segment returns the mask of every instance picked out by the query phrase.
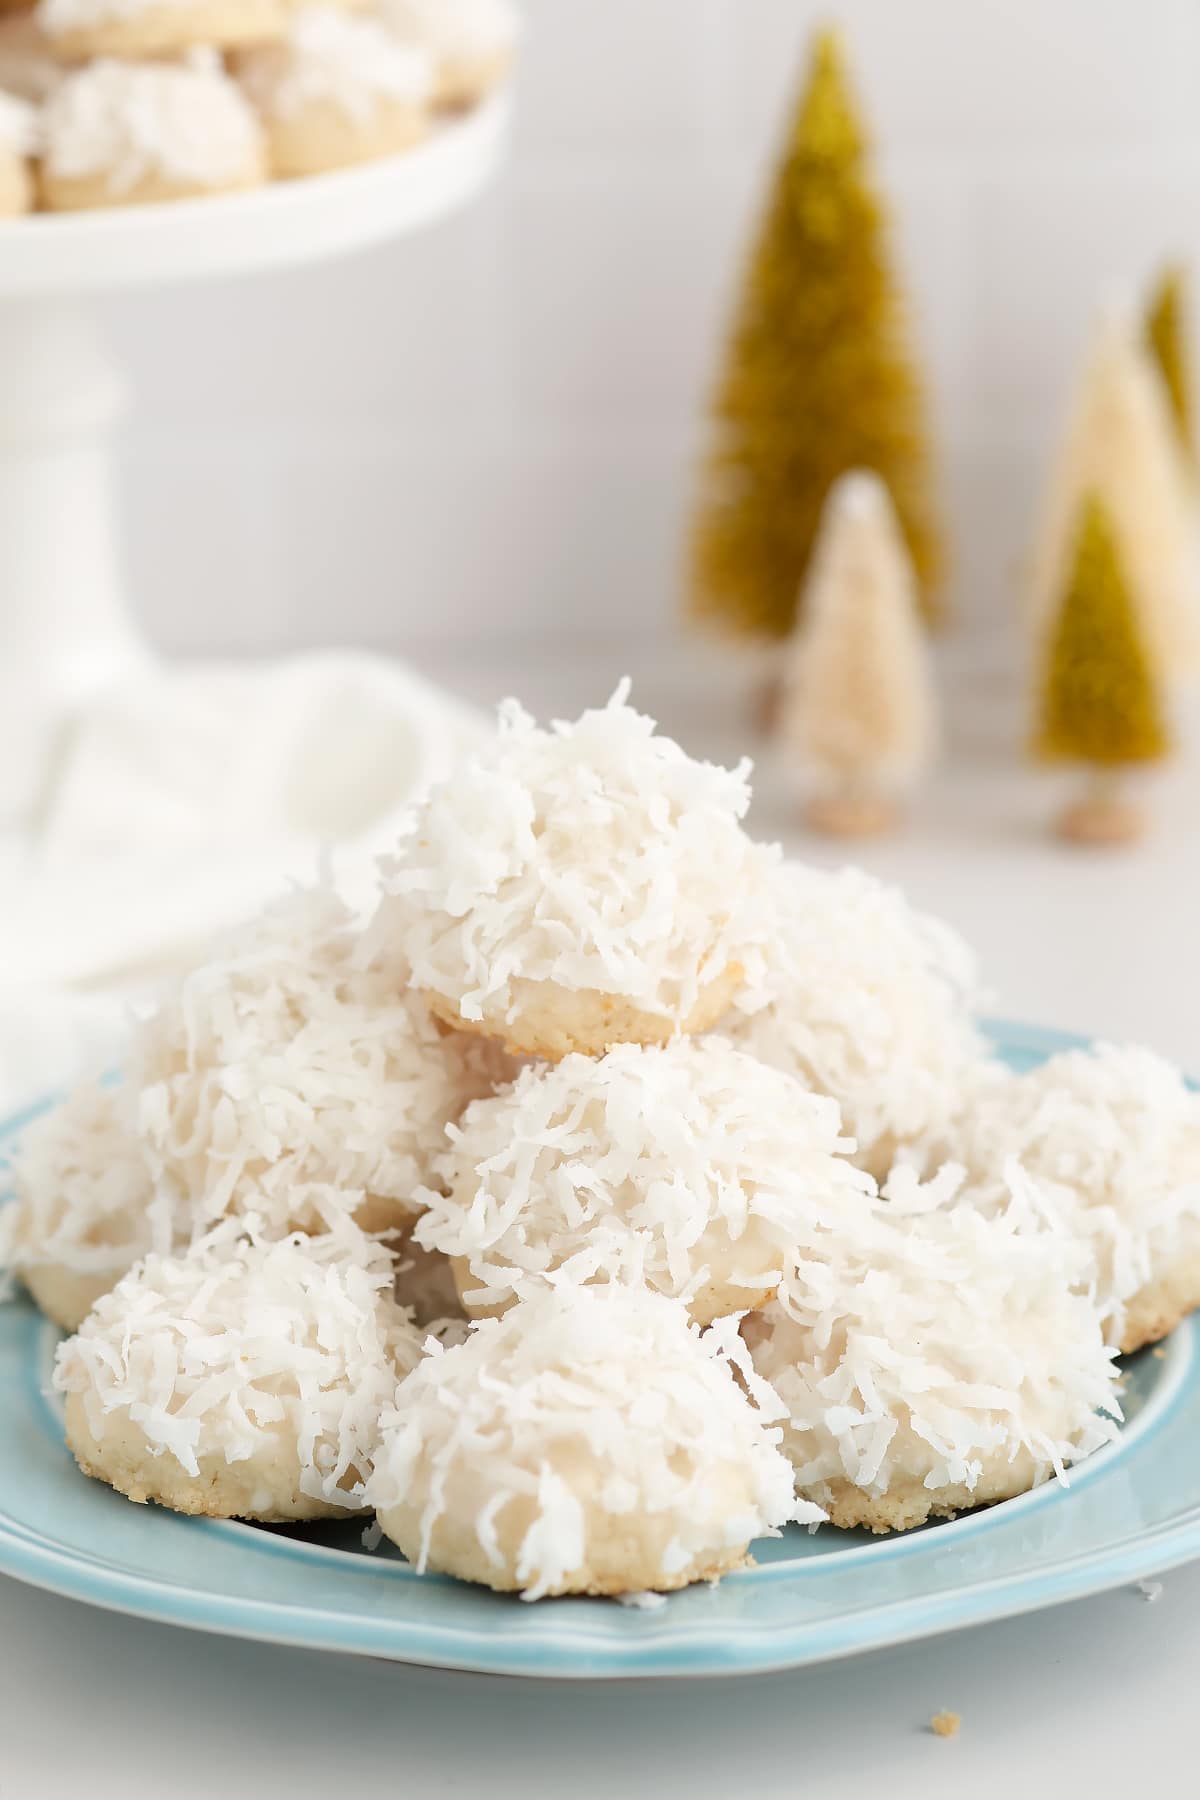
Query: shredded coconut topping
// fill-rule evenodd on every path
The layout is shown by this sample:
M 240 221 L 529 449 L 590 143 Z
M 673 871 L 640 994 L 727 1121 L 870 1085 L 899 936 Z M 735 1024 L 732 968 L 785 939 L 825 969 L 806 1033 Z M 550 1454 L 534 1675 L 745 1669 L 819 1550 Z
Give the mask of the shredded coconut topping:
M 467 1021 L 511 1021 L 525 984 L 547 982 L 569 991 L 617 995 L 659 1016 L 682 1021 L 691 1011 L 703 985 L 735 963 L 749 979 L 762 980 L 769 923 L 763 890 L 774 852 L 749 841 L 739 823 L 749 803 L 748 761 L 731 771 L 691 760 L 672 740 L 655 735 L 654 722 L 625 705 L 629 685 L 623 682 L 606 707 L 543 731 L 514 700 L 502 704 L 497 742 L 472 757 L 418 809 L 399 856 L 383 867 L 385 895 L 372 933 L 398 942 L 412 963 L 414 984 L 446 998 Z
M 1049 1228 L 1078 1239 L 1089 1251 L 1088 1278 L 1111 1336 L 1121 1341 L 1126 1306 L 1143 1287 L 1166 1278 L 1187 1259 L 1200 1263 L 1200 1098 L 1171 1064 L 1145 1048 L 1102 1044 L 1057 1055 L 1022 1076 L 994 1066 L 962 1117 L 961 1149 L 972 1175 L 970 1198 L 987 1211 L 1002 1203 L 1006 1173 L 1015 1161 L 1034 1180 Z
M 312 105 L 333 104 L 354 120 L 369 118 L 379 101 L 417 107 L 427 105 L 433 94 L 434 72 L 431 56 L 423 47 L 401 43 L 376 18 L 351 16 L 332 8 L 317 7 L 300 13 L 293 23 L 286 44 L 244 52 L 237 62 L 238 75 L 257 106 L 270 115 L 287 118 L 303 112 Z
M 603 1545 L 620 1533 L 636 1566 L 626 1588 L 671 1585 L 704 1555 L 731 1551 L 795 1518 L 818 1520 L 818 1511 L 793 1500 L 790 1468 L 777 1447 L 779 1403 L 750 1367 L 731 1320 L 700 1334 L 678 1305 L 643 1290 L 607 1287 L 538 1294 L 499 1320 L 477 1324 L 466 1344 L 444 1351 L 434 1346 L 397 1392 L 394 1411 L 386 1418 L 369 1494 L 390 1533 L 396 1528 L 390 1509 L 403 1507 L 414 1524 L 416 1566 L 442 1566 L 437 1544 L 461 1532 L 498 1572 L 508 1564 L 529 1600 L 587 1581 Z M 737 1364 L 749 1369 L 751 1398 L 733 1375 Z
M 493 1047 L 440 1029 L 420 997 L 405 990 L 403 969 L 386 965 L 360 966 L 360 941 L 347 909 L 330 891 L 305 891 L 268 910 L 260 922 L 221 945 L 210 960 L 187 976 L 133 1043 L 129 1080 L 139 1091 L 137 1124 L 154 1166 L 181 1182 L 200 1227 L 240 1204 L 246 1191 L 276 1233 L 309 1222 L 298 1206 L 298 1188 L 319 1203 L 322 1187 L 375 1218 L 379 1229 L 410 1213 L 416 1188 L 431 1179 L 431 1159 L 446 1144 L 445 1127 L 475 1095 L 487 1093 L 512 1067 Z
M 287 1445 L 299 1492 L 341 1506 L 360 1504 L 382 1407 L 421 1353 L 417 1334 L 390 1300 L 391 1264 L 388 1255 L 359 1234 L 263 1242 L 249 1220 L 247 1237 L 228 1223 L 177 1259 L 152 1254 L 98 1303 L 78 1334 L 59 1346 L 53 1383 L 60 1392 L 80 1394 L 92 1434 L 102 1442 L 115 1414 L 136 1424 L 152 1455 L 170 1455 L 194 1478 L 207 1458 L 234 1464 Z
M 756 1369 L 777 1391 L 791 1419 L 783 1443 L 795 1466 L 798 1491 L 825 1505 L 841 1481 L 877 1497 L 903 1482 L 932 1490 L 984 1488 L 1016 1463 L 1023 1470 L 1017 1486 L 1029 1486 L 1083 1458 L 1114 1437 L 1120 1415 L 1112 1350 L 1105 1346 L 1096 1309 L 1086 1295 L 1070 1291 L 1085 1266 L 1077 1246 L 1045 1231 L 1030 1184 L 1019 1182 L 992 1218 L 955 1202 L 963 1171 L 951 1167 L 922 1187 L 910 1171 L 896 1171 L 883 1198 L 825 1219 L 814 1217 L 802 1238 L 799 1260 L 777 1302 L 749 1325 Z
M 521 15 L 510 0 L 380 0 L 380 10 L 389 27 L 397 36 L 425 44 L 439 57 L 447 60 L 500 54 L 511 49 L 521 33 Z
M 104 175 L 116 192 L 127 191 L 154 175 L 187 185 L 218 186 L 241 179 L 258 165 L 261 154 L 259 125 L 250 106 L 214 56 L 197 52 L 185 63 L 137 63 L 100 59 L 66 78 L 47 101 L 44 117 L 45 154 L 50 172 L 66 180 Z
M 0 1209 L 0 1265 L 16 1272 L 52 1264 L 80 1274 L 118 1277 L 150 1248 L 165 1252 L 172 1247 L 177 1198 L 167 1181 L 156 1184 L 132 1125 L 128 1089 L 86 1083 L 24 1131 L 14 1165 L 16 1202 Z
M 790 861 L 778 871 L 774 883 L 779 925 L 764 977 L 740 993 L 720 1029 L 736 1044 L 838 1100 L 846 1130 L 857 1139 L 860 1159 L 877 1175 L 885 1174 L 897 1146 L 946 1128 L 955 1115 L 966 1074 L 984 1055 L 971 1015 L 976 992 L 975 964 L 969 949 L 949 927 L 912 909 L 898 891 L 853 868 L 830 873 Z
M 467 1261 L 479 1287 L 467 1296 L 479 1307 L 524 1296 L 549 1279 L 560 1284 L 605 1280 L 641 1281 L 691 1305 L 700 1322 L 753 1305 L 777 1286 L 813 1200 L 835 1212 L 841 1200 L 870 1190 L 873 1184 L 841 1154 L 854 1146 L 840 1135 L 837 1105 L 716 1037 L 675 1040 L 661 1049 L 622 1044 L 597 1060 L 572 1054 L 556 1065 L 527 1066 L 511 1087 L 492 1097 L 474 1101 L 450 1136 L 454 1147 L 435 1165 L 447 1192 L 421 1194 L 427 1209 L 415 1229 L 418 1242 Z
M 145 1252 L 178 1250 L 225 1214 L 253 1205 L 270 1234 L 330 1229 L 350 1214 L 367 1230 L 392 1229 L 414 1216 L 416 1190 L 433 1179 L 432 1160 L 447 1144 L 445 1125 L 514 1066 L 494 1045 L 444 1032 L 419 997 L 405 990 L 403 969 L 379 963 L 363 968 L 350 914 L 329 891 L 298 893 L 228 940 L 184 980 L 134 1035 L 123 1082 L 113 1088 L 87 1084 L 25 1131 L 16 1161 L 17 1204 L 0 1210 L 0 1270 L 54 1267 L 115 1280 Z

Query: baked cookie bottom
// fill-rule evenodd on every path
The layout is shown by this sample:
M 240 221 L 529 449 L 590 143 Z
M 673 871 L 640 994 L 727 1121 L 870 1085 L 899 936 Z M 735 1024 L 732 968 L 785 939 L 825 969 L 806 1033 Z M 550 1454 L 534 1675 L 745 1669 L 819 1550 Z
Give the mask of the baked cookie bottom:
M 740 965 L 732 961 L 701 990 L 695 1004 L 683 1021 L 647 1011 L 622 996 L 594 990 L 571 990 L 549 981 L 514 981 L 514 1004 L 509 1018 L 463 1019 L 453 1001 L 430 989 L 425 995 L 432 1013 L 453 1029 L 499 1039 L 512 1054 L 534 1056 L 547 1061 L 558 1061 L 573 1051 L 597 1058 L 619 1043 L 662 1045 L 677 1035 L 699 1034 L 711 1028 L 726 1012 L 743 976 Z
M 65 1398 L 66 1441 L 84 1475 L 108 1485 L 137 1504 L 154 1503 L 184 1514 L 275 1524 L 345 1518 L 357 1510 L 351 1506 L 341 1507 L 301 1493 L 295 1484 L 285 1448 L 280 1444 L 269 1468 L 258 1458 L 231 1464 L 222 1457 L 199 1457 L 200 1476 L 191 1477 L 168 1451 L 153 1455 L 143 1433 L 128 1417 L 116 1412 L 107 1416 L 105 1437 L 100 1441 L 93 1435 L 81 1395 L 72 1392 Z
M 264 121 L 269 166 L 277 179 L 301 178 L 388 157 L 412 148 L 428 134 L 428 117 L 421 108 L 384 102 L 377 103 L 366 118 L 356 119 L 334 104 L 323 102 L 309 104 L 291 117 L 269 117 Z

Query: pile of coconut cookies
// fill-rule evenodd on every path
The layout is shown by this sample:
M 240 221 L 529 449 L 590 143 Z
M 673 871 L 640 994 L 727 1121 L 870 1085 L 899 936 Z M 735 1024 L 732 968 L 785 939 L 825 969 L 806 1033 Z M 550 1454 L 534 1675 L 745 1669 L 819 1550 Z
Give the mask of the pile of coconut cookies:
M 120 1078 L 83 1085 L 27 1129 L 15 1158 L 15 1201 L 0 1212 L 2 1264 L 68 1335 L 55 1360 L 69 1445 L 84 1472 L 131 1497 L 192 1513 L 274 1522 L 369 1515 L 415 1567 L 535 1597 L 662 1592 L 744 1567 L 753 1542 L 796 1522 L 820 1531 L 904 1529 L 1058 1479 L 1117 1434 L 1122 1353 L 1158 1339 L 1200 1300 L 1200 1099 L 1151 1051 L 1111 1046 L 1068 1052 L 1023 1075 L 994 1060 L 974 1021 L 975 963 L 958 936 L 870 877 L 792 863 L 745 832 L 749 772 L 695 761 L 630 706 L 623 686 L 605 706 L 545 729 L 509 701 L 493 739 L 414 809 L 361 919 L 324 886 L 294 893 L 212 951 L 134 1027 Z
M 243 190 L 273 180 L 303 177 L 402 153 L 425 139 L 441 120 L 475 106 L 508 77 L 521 27 L 510 0 L 28 0 L 1 0 L 0 15 L 0 217 L 160 202 Z

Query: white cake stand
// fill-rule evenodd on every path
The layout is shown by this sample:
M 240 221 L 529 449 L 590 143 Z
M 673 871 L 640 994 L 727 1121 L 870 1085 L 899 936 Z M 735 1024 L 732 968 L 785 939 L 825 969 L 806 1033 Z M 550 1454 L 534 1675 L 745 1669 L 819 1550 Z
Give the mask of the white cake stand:
M 111 489 L 111 449 L 114 430 L 125 409 L 125 384 L 97 326 L 89 299 L 102 291 L 256 273 L 324 260 L 415 230 L 464 204 L 486 185 L 503 155 L 510 113 L 508 95 L 499 95 L 465 117 L 441 127 L 428 143 L 404 155 L 355 169 L 228 197 L 0 222 L 0 827 L 21 824 L 34 815 L 52 768 L 54 740 L 61 726 L 88 693 L 145 662 L 150 654 L 131 621 L 120 576 Z

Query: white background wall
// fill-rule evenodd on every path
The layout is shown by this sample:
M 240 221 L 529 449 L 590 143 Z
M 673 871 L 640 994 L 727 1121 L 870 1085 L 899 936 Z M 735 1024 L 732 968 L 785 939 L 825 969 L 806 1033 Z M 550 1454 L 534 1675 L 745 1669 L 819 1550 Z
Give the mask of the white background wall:
M 1002 626 L 1039 479 L 1094 301 L 1110 283 L 1139 282 L 1162 254 L 1200 247 L 1200 7 L 1192 0 L 852 0 L 820 9 L 799 0 L 529 0 L 516 151 L 500 186 L 473 210 L 419 238 L 309 273 L 110 302 L 110 327 L 131 368 L 138 411 L 124 450 L 124 499 L 136 603 L 153 637 L 173 649 L 259 651 L 338 640 L 389 646 L 437 668 L 555 652 L 586 639 L 605 659 L 637 665 L 676 629 L 680 542 L 699 419 L 743 245 L 814 18 L 833 17 L 844 25 L 932 381 L 961 616 L 976 628 Z

